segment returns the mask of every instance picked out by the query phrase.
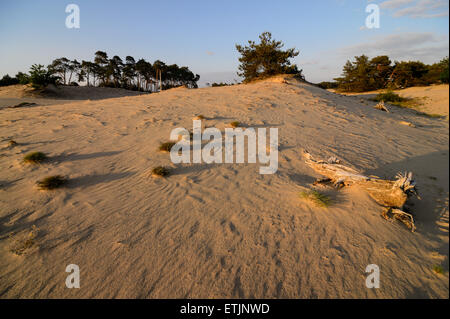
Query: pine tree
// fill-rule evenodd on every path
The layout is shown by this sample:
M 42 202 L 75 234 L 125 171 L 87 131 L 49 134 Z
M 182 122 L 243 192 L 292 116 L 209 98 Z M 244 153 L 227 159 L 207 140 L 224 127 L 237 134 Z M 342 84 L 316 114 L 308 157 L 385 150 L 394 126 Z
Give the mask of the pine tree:
M 244 82 L 248 82 L 253 80 L 267 77 L 279 74 L 295 74 L 303 79 L 302 70 L 299 70 L 295 64 L 291 65 L 290 59 L 295 57 L 300 53 L 293 48 L 282 51 L 284 44 L 280 41 L 273 40 L 270 32 L 264 32 L 259 37 L 260 41 L 257 45 L 254 41 L 248 41 L 248 46 L 236 45 L 236 49 L 241 55 L 238 75 L 244 77 Z

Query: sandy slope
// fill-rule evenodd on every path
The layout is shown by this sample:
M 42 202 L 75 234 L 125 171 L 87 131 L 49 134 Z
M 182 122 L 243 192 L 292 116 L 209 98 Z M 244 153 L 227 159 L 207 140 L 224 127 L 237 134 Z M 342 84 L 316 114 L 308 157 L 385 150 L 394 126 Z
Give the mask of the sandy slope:
M 393 91 L 403 97 L 409 98 L 413 98 L 420 104 L 415 108 L 419 111 L 424 112 L 430 114 L 436 114 L 448 117 L 449 115 L 449 84 L 442 84 L 440 85 L 436 85 L 421 87 L 412 87 L 400 90 L 395 90 Z M 354 96 L 358 96 L 367 98 L 376 96 L 377 93 L 383 92 L 383 90 L 379 90 L 375 91 L 360 93 L 350 93 L 345 95 Z
M 340 96 L 290 79 L 288 84 L 273 80 L 254 84 L 192 90 L 175 89 L 156 94 L 17 109 L 0 109 L 0 133 L 3 142 L 0 159 L 0 297 L 73 297 L 208 298 L 212 297 L 283 298 L 378 298 L 401 297 L 448 298 L 448 183 L 448 120 L 420 117 L 410 110 L 396 108 L 389 114 L 373 109 L 370 103 L 361 104 L 359 98 Z M 168 140 L 171 129 L 180 126 L 192 129 L 192 117 L 199 114 L 207 116 L 206 125 L 223 129 L 228 122 L 238 120 L 252 127 L 278 127 L 280 142 L 279 169 L 275 175 L 259 175 L 258 164 L 170 164 L 169 154 L 157 152 L 158 143 Z M 380 217 L 380 208 L 365 194 L 353 188 L 336 191 L 323 189 L 334 198 L 334 205 L 325 210 L 298 198 L 299 191 L 309 188 L 317 176 L 301 159 L 302 148 L 319 157 L 338 156 L 345 163 L 368 173 L 391 178 L 400 170 L 414 170 L 423 200 L 414 200 L 413 211 L 417 220 L 417 233 L 411 233 L 403 225 L 386 221 Z M 24 257 L 9 253 L 11 231 L 23 235 L 33 224 L 40 228 L 36 243 Z M 36 190 L 35 181 L 49 174 L 63 174 L 71 178 L 67 188 L 49 192 Z M 381 288 L 376 290 L 365 288 L 365 267 L 373 262 L 381 268 Z M 29 151 L 43 151 L 52 156 L 49 163 L 34 167 L 21 163 L 22 156 Z M 71 263 L 79 265 L 81 270 L 81 289 L 67 289 L 65 267 Z M 172 166 L 174 174 L 166 179 L 149 178 L 151 168 L 158 165 Z M 21 144 L 13 148 L 4 146 L 11 137 Z M 446 270 L 444 275 L 433 273 L 434 265 L 440 265 Z M 402 126 L 399 121 L 413 122 L 417 127 Z
M 29 85 L 10 85 L 12 86 L 0 87 L 0 109 L 6 107 L 17 105 L 21 102 L 30 102 L 35 103 L 38 105 L 44 105 L 63 104 L 68 103 L 74 100 L 96 100 L 110 98 L 141 95 L 146 93 L 139 92 L 116 88 L 93 87 L 59 86 L 57 87 L 51 86 L 42 91 L 36 91 Z

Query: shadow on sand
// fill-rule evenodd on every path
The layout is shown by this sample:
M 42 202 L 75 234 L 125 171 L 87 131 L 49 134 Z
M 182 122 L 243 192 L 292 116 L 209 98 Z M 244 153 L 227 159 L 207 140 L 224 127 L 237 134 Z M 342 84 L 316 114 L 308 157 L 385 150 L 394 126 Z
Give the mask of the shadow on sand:
M 107 152 L 100 152 L 85 154 L 80 154 L 72 153 L 62 154 L 54 156 L 52 156 L 51 160 L 53 161 L 60 162 L 67 161 L 88 160 L 96 158 L 116 155 L 121 153 L 123 151 L 109 151 Z
M 111 182 L 127 177 L 131 176 L 135 174 L 135 172 L 124 172 L 122 173 L 114 173 L 104 174 L 88 175 L 69 179 L 67 184 L 67 188 L 71 189 L 96 185 L 98 184 Z
M 399 172 L 409 171 L 413 172 L 421 200 L 413 197 L 408 200 L 407 204 L 415 218 L 417 228 L 416 232 L 423 234 L 426 238 L 433 242 L 440 243 L 434 250 L 445 258 L 440 265 L 447 271 L 449 267 L 449 248 L 448 243 L 443 242 L 442 237 L 449 237 L 449 220 L 448 216 L 449 194 L 449 150 L 430 153 L 425 155 L 409 158 L 402 161 L 390 163 L 377 169 L 365 172 L 367 175 L 372 174 L 388 179 L 394 179 L 396 174 Z M 416 289 L 410 293 L 410 298 L 423 298 L 423 291 Z

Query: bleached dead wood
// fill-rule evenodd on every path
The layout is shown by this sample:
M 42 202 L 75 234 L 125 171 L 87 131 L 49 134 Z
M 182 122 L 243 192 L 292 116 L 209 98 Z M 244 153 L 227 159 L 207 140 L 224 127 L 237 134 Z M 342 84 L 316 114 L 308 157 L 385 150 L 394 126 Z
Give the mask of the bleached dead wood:
M 386 106 L 385 107 L 384 101 L 382 101 L 380 102 L 373 107 L 376 108 L 376 109 L 384 111 L 389 113 L 389 111 Z
M 413 231 L 415 230 L 414 220 L 412 215 L 407 213 L 402 210 L 409 196 L 414 195 L 418 196 L 413 178 L 412 172 L 397 175 L 395 180 L 385 180 L 375 176 L 367 176 L 350 167 L 343 165 L 335 157 L 331 158 L 326 161 L 316 160 L 305 150 L 304 155 L 305 162 L 317 172 L 326 177 L 315 182 L 318 183 L 331 183 L 338 188 L 354 185 L 366 191 L 377 203 L 386 208 L 381 215 L 385 218 L 395 218 L 401 221 Z

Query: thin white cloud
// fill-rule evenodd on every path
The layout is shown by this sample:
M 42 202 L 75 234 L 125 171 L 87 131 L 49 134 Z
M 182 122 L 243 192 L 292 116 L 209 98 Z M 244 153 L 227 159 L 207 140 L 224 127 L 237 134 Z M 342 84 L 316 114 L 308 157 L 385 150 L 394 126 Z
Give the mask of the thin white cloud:
M 448 54 L 449 46 L 448 38 L 444 36 L 439 36 L 433 33 L 428 32 L 420 33 L 411 33 L 401 33 L 380 37 L 373 37 L 370 41 L 346 47 L 339 49 L 339 53 L 342 57 L 351 58 L 357 55 L 365 54 L 371 57 L 379 55 L 387 55 L 394 60 L 419 60 L 429 64 L 437 61 Z
M 380 7 L 383 8 L 391 9 L 395 9 L 405 5 L 413 2 L 413 0 L 388 0 L 381 3 L 380 2 Z
M 432 18 L 443 17 L 448 16 L 449 4 L 447 0 L 388 0 L 380 3 L 380 7 L 391 11 L 394 17 L 400 17 L 423 18 Z

